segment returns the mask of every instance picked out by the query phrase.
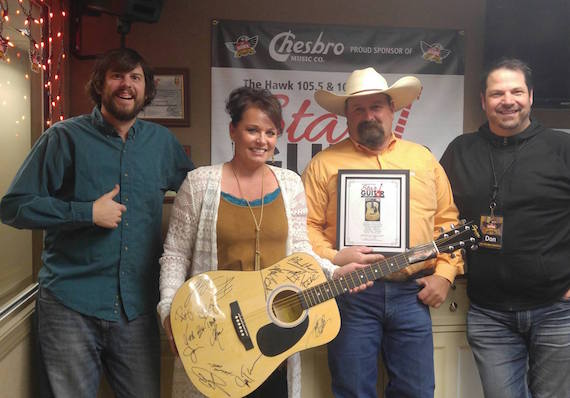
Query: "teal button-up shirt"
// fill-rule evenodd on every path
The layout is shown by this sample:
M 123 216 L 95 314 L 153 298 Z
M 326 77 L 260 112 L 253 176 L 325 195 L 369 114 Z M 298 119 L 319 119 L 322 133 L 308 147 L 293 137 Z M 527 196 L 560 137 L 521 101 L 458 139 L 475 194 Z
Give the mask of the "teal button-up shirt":
M 61 303 L 83 314 L 107 320 L 119 320 L 121 305 L 129 320 L 155 310 L 158 299 L 159 258 L 162 252 L 161 235 L 162 206 L 164 194 L 167 190 L 177 190 L 187 173 L 193 166 L 180 144 L 167 128 L 138 119 L 129 131 L 125 143 L 104 119 L 96 106 L 91 114 L 75 117 L 58 123 L 44 132 L 30 152 L 0 204 L 1 221 L 16 228 L 45 229 L 42 257 L 43 265 L 39 274 L 40 284 L 51 292 Z M 118 228 L 106 229 L 94 225 L 92 219 L 93 202 L 104 194 L 112 190 L 116 183 L 120 185 L 120 192 L 114 199 L 127 207 Z

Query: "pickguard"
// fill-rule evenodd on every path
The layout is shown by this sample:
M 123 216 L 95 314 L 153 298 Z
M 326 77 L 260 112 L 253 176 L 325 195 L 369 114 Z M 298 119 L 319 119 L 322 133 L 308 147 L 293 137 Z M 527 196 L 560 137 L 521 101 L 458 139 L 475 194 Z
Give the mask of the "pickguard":
M 303 336 L 307 329 L 309 322 L 309 316 L 306 316 L 303 322 L 291 328 L 283 328 L 271 323 L 264 326 L 259 329 L 257 335 L 257 342 L 260 352 L 264 355 L 270 357 L 276 356 L 286 351 L 296 344 Z

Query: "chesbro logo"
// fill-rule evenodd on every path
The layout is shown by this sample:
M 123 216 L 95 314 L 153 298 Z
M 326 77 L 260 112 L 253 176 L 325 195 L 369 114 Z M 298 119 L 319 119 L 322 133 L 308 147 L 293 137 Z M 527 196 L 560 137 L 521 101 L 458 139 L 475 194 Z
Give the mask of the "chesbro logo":
M 451 50 L 444 48 L 442 44 L 438 43 L 430 44 L 424 41 L 420 41 L 420 47 L 423 54 L 422 57 L 427 61 L 434 62 L 440 64 L 443 62 L 441 61 L 450 55 Z
M 298 62 L 312 62 L 321 63 L 325 61 L 322 55 L 326 55 L 330 52 L 338 56 L 342 54 L 344 50 L 344 44 L 340 42 L 336 43 L 323 41 L 323 33 L 322 31 L 314 41 L 309 41 L 295 40 L 296 36 L 290 31 L 278 33 L 273 37 L 269 45 L 269 53 L 272 59 L 279 62 L 284 62 L 288 60 Z
M 258 36 L 250 37 L 242 35 L 234 42 L 225 42 L 226 48 L 234 53 L 234 57 L 238 58 L 246 56 L 253 55 L 256 53 L 255 48 L 257 45 L 259 40 Z

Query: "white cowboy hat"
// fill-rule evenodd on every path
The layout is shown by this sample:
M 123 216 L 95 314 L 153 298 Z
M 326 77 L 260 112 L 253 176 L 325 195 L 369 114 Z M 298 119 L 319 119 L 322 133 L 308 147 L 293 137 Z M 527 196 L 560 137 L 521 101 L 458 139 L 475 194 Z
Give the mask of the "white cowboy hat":
M 389 87 L 384 77 L 377 72 L 371 67 L 352 72 L 346 82 L 344 95 L 338 95 L 328 91 L 322 90 L 317 90 L 314 95 L 316 102 L 326 110 L 332 113 L 345 116 L 345 104 L 346 100 L 352 97 L 382 93 L 390 96 L 394 103 L 395 112 L 410 104 L 418 97 L 422 89 L 422 85 L 416 77 L 410 76 L 406 76 L 396 81 L 393 85 Z

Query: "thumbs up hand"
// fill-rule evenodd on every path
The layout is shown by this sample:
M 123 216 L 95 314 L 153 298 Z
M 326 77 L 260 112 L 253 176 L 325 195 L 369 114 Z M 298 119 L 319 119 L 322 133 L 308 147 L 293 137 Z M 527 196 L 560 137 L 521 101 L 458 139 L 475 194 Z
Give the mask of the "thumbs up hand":
M 113 229 L 117 228 L 121 220 L 122 213 L 126 211 L 126 207 L 113 199 L 120 191 L 119 185 L 115 185 L 115 187 L 109 192 L 103 195 L 93 203 L 93 223 L 96 225 L 104 228 Z

